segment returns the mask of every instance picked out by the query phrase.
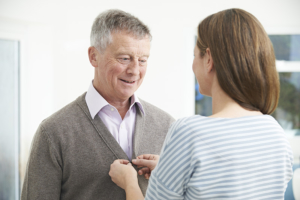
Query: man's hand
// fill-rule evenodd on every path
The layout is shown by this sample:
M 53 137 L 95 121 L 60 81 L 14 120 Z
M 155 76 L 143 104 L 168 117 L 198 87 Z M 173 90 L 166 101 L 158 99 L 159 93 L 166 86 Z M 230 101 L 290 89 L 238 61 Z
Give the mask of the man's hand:
M 129 187 L 136 186 L 138 186 L 137 173 L 135 169 L 134 169 L 129 161 L 118 159 L 120 160 L 115 160 L 111 165 L 109 173 L 113 182 L 115 183 L 120 187 L 125 190 Z
M 133 164 L 137 165 L 138 168 L 143 168 L 138 171 L 139 176 L 144 174 L 144 177 L 148 180 L 151 174 L 151 171 L 155 168 L 157 164 L 159 159 L 159 155 L 149 154 L 145 154 L 137 157 L 137 159 L 133 159 L 132 162 Z

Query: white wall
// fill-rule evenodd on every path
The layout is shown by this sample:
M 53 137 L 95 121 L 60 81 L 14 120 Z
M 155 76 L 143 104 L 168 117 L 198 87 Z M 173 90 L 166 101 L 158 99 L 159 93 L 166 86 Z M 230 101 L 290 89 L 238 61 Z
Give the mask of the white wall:
M 17 39 L 21 41 L 21 128 L 22 176 L 24 172 L 24 164 L 27 159 L 30 141 L 38 125 L 43 119 L 72 101 L 87 89 L 93 77 L 93 69 L 88 60 L 87 51 L 89 44 L 90 29 L 94 19 L 99 13 L 107 9 L 116 8 L 132 13 L 146 23 L 150 27 L 153 37 L 151 53 L 146 77 L 142 86 L 137 92 L 140 97 L 168 112 L 176 118 L 192 115 L 194 111 L 194 79 L 191 66 L 193 57 L 193 44 L 197 26 L 200 20 L 213 13 L 221 10 L 234 7 L 244 9 L 255 15 L 267 30 L 300 29 L 300 0 L 294 0 L 217 0 L 213 1 L 193 0 L 156 0 L 152 1 L 130 0 L 83 0 L 0 0 L 0 38 Z

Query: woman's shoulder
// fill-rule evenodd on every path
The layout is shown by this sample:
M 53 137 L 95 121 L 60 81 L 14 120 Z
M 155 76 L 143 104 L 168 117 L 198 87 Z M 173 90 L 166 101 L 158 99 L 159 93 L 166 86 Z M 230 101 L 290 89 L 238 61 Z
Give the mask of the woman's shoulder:
M 218 124 L 223 125 L 235 123 L 243 123 L 247 124 L 256 123 L 264 123 L 278 125 L 280 126 L 276 120 L 270 115 L 263 115 L 251 116 L 247 116 L 232 118 L 228 118 L 216 117 L 197 115 L 192 115 L 194 116 L 184 117 L 179 119 L 174 122 L 173 122 L 172 126 L 186 126 L 198 124 Z
M 201 134 L 210 133 L 210 131 L 214 130 L 214 132 L 221 130 L 228 129 L 233 130 L 237 129 L 254 128 L 258 129 L 261 127 L 262 129 L 275 128 L 278 132 L 285 133 L 279 124 L 272 116 L 268 115 L 249 116 L 233 118 L 221 118 L 217 117 L 217 118 L 198 115 L 194 115 L 187 117 L 181 118 L 174 122 L 171 126 L 169 130 L 171 133 L 171 135 L 181 134 L 188 134 L 191 132 L 197 132 L 197 135 Z
M 170 129 L 176 130 L 193 125 L 198 124 L 203 120 L 206 119 L 203 116 L 199 115 L 192 115 L 194 116 L 185 117 L 177 119 L 171 126 Z
M 177 135 L 179 135 L 181 136 L 190 134 L 190 132 L 201 127 L 206 123 L 207 119 L 208 118 L 200 115 L 192 115 L 194 116 L 184 117 L 177 120 L 170 126 L 169 131 L 168 137 L 169 139 Z

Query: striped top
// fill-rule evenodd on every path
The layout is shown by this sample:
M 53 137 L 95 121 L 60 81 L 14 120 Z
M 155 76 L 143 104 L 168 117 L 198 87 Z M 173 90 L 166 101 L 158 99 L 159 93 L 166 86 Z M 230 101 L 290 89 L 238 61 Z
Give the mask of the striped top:
M 161 152 L 160 159 L 154 171 L 152 171 L 146 195 L 145 200 L 182 199 L 283 199 L 287 184 L 292 177 L 293 155 L 289 144 L 284 134 L 283 130 L 274 118 L 268 115 L 240 117 L 241 118 L 211 118 L 197 115 L 178 120 L 171 126 L 167 135 Z

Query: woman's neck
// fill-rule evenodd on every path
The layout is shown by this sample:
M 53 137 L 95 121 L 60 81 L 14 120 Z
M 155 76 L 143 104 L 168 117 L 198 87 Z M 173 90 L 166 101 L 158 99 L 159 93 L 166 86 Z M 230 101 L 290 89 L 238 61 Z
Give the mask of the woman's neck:
M 213 113 L 210 117 L 232 118 L 248 116 L 262 115 L 263 114 L 259 111 L 251 111 L 246 109 L 241 106 L 224 92 L 219 85 L 216 85 L 212 90 L 212 113 Z

